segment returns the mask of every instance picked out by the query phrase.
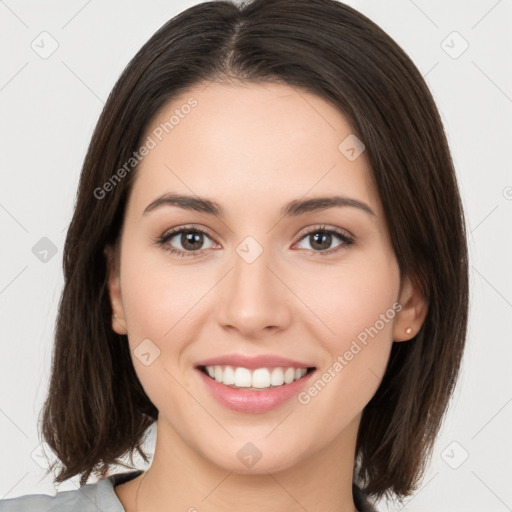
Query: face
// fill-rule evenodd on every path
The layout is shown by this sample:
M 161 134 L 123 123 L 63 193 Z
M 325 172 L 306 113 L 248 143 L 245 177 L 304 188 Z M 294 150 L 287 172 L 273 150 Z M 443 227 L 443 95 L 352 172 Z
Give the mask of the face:
M 143 388 L 159 411 L 159 429 L 209 462 L 231 471 L 259 473 L 289 468 L 356 433 L 362 410 L 375 393 L 386 368 L 392 343 L 412 338 L 421 324 L 421 301 L 409 281 L 401 281 L 396 258 L 391 247 L 379 197 L 364 151 L 359 155 L 351 127 L 335 107 L 315 95 L 282 84 L 238 85 L 200 84 L 167 105 L 154 118 L 143 139 L 150 148 L 140 164 L 128 202 L 120 242 L 118 267 L 110 251 L 109 289 L 114 313 L 113 329 L 128 336 L 134 366 Z M 335 196 L 343 200 L 337 204 L 306 203 L 302 209 L 296 203 Z M 190 196 L 195 202 L 164 202 L 163 195 Z M 254 467 L 244 461 L 245 455 L 262 454 Z

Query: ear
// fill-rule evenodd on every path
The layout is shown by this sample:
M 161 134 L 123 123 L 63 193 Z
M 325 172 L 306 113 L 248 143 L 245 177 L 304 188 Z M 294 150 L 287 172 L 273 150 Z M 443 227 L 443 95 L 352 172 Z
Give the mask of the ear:
M 121 293 L 119 267 L 119 259 L 117 249 L 108 244 L 104 249 L 104 254 L 106 258 L 107 270 L 107 285 L 109 292 L 110 300 L 113 313 L 112 318 L 112 329 L 119 334 L 127 334 L 127 330 Z
M 397 314 L 395 320 L 393 334 L 393 340 L 399 342 L 410 340 L 415 337 L 422 326 L 428 311 L 428 305 L 419 287 L 413 284 L 408 277 L 403 282 L 398 302 L 402 305 L 402 309 Z

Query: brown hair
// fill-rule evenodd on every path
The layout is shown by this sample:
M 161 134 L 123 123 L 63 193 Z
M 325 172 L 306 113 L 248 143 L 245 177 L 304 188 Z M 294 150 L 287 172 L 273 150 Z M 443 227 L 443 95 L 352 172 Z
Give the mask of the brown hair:
M 94 470 L 102 475 L 123 456 L 137 451 L 148 461 L 141 447 L 144 434 L 159 413 L 143 390 L 135 373 L 126 337 L 111 330 L 111 308 L 106 281 L 105 245 L 117 243 L 136 167 L 104 197 L 98 198 L 97 190 L 133 156 L 151 119 L 165 103 L 199 82 L 234 78 L 249 83 L 279 81 L 307 90 L 336 105 L 363 143 L 377 185 L 401 276 L 410 276 L 422 291 L 429 307 L 424 324 L 413 340 L 393 344 L 389 363 L 379 389 L 363 411 L 357 443 L 354 476 L 366 493 L 379 497 L 392 493 L 403 498 L 416 488 L 431 452 L 457 378 L 466 336 L 468 305 L 468 266 L 464 217 L 451 156 L 438 110 L 423 78 L 408 56 L 383 30 L 359 12 L 335 0 L 257 0 L 241 5 L 224 1 L 203 2 L 188 9 L 164 24 L 136 54 L 115 84 L 97 124 L 82 169 L 73 217 L 68 230 L 63 255 L 64 287 L 58 311 L 51 380 L 42 415 L 42 434 L 64 466 L 54 481 L 59 483 L 80 473 L 82 485 Z

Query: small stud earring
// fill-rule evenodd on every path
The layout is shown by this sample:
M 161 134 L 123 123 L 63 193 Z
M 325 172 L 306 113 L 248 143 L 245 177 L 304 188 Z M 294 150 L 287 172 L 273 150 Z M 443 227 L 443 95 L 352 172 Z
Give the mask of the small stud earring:
M 413 328 L 409 327 L 405 330 L 406 334 L 410 334 L 412 333 L 412 329 Z
M 113 317 L 116 318 L 117 318 L 117 314 L 114 314 Z

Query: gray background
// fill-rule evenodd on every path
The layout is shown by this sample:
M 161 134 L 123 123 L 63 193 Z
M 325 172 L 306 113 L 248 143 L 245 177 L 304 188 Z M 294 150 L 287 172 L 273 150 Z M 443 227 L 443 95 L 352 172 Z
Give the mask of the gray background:
M 77 0 L 48 2 L 0 0 L 1 67 L 0 72 L 1 131 L 0 248 L 1 379 L 0 400 L 0 499 L 38 492 L 54 494 L 55 490 L 50 477 L 45 477 L 36 420 L 47 390 L 56 310 L 63 282 L 61 266 L 62 250 L 84 155 L 103 103 L 125 65 L 149 37 L 169 18 L 197 2 L 155 0 L 144 2 Z M 427 0 L 355 1 L 348 2 L 386 30 L 408 53 L 427 80 L 441 112 L 453 154 L 466 212 L 469 236 L 472 293 L 468 345 L 459 384 L 420 490 L 402 504 L 379 504 L 381 510 L 456 512 L 512 510 L 512 442 L 510 436 L 512 417 L 511 355 L 512 283 L 510 264 L 512 260 L 511 215 L 512 211 L 511 134 L 512 95 L 511 50 L 512 5 L 509 0 L 453 1 Z M 59 490 L 75 489 L 77 478 L 60 485 Z M 59 46 L 49 57 L 52 44 Z M 147 448 L 153 451 L 151 436 Z

